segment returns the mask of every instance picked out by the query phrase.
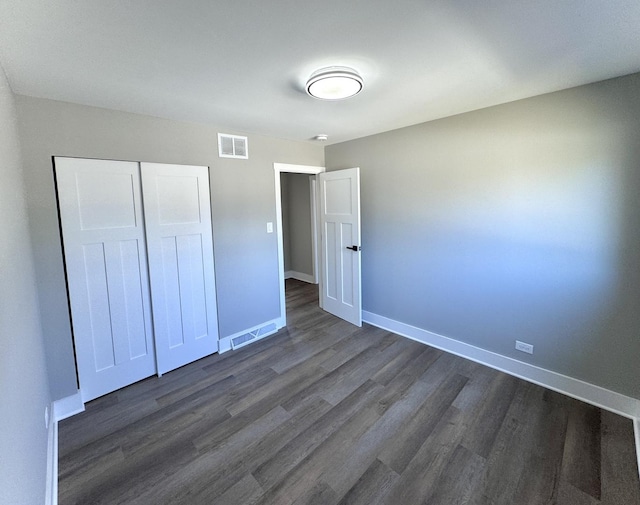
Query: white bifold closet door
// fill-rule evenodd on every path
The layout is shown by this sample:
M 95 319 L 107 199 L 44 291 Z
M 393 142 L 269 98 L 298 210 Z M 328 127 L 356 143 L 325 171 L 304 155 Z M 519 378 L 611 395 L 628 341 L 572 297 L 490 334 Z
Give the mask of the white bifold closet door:
M 78 373 L 83 400 L 87 401 L 157 373 L 151 316 L 139 165 L 133 162 L 56 158 L 55 163 L 60 213 L 62 223 L 64 250 Z
M 55 157 L 55 169 L 78 374 L 83 401 L 87 401 L 157 373 L 161 374 L 217 351 L 217 325 L 207 168 Z
M 146 231 L 158 371 L 161 374 L 218 351 L 217 315 L 214 280 L 212 238 L 208 172 L 207 167 L 141 163 Z

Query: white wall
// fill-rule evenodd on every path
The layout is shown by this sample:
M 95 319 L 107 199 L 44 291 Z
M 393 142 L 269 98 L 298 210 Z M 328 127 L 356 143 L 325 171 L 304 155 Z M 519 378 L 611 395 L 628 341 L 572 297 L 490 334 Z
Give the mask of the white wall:
M 640 399 L 640 74 L 633 75 L 506 104 L 327 147 L 325 153 L 328 170 L 360 165 L 362 190 L 362 270 L 363 308 L 367 311 L 607 388 Z M 533 357 L 513 349 L 516 338 L 536 346 Z
M 51 156 L 63 156 L 142 161 L 210 166 L 214 251 L 220 336 L 224 337 L 280 317 L 277 248 L 277 233 L 266 233 L 266 222 L 275 222 L 275 197 L 274 162 L 315 165 L 322 165 L 324 161 L 323 147 L 306 142 L 295 142 L 249 134 L 249 160 L 219 159 L 217 152 L 217 132 L 238 133 L 219 127 L 161 119 L 152 117 L 29 97 L 16 96 L 25 171 L 25 179 L 43 327 L 47 328 L 46 352 L 53 398 L 58 399 L 74 394 L 77 388 L 57 213 Z
M 49 388 L 46 374 L 31 247 L 28 231 L 28 224 L 15 113 L 14 99 L 2 68 L 0 69 L 0 324 L 0 504 L 33 505 L 44 503 L 47 456 L 47 433 L 44 414 L 49 402 Z

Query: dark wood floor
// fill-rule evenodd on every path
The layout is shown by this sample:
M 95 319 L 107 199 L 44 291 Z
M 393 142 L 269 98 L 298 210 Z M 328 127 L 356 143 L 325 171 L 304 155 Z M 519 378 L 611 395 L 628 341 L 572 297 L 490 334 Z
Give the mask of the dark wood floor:
M 504 374 L 367 325 L 360 330 L 319 310 L 316 287 L 296 281 L 287 281 L 288 327 L 278 334 L 236 351 L 209 357 L 158 378 L 151 378 L 88 403 L 86 412 L 62 422 L 59 428 L 59 504 L 187 504 L 191 505 L 306 504 L 423 504 L 518 505 L 541 504 L 592 505 L 640 505 L 640 489 L 631 421 Z

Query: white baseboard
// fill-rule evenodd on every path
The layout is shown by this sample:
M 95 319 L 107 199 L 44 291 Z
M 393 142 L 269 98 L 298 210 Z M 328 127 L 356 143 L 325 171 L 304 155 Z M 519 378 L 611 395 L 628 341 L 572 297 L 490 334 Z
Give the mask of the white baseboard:
M 54 417 L 49 421 L 48 434 L 47 462 L 46 483 L 45 505 L 57 505 L 58 501 L 58 422 Z M 53 411 L 53 404 L 51 408 Z
M 316 284 L 315 280 L 313 276 L 308 274 L 294 271 L 286 271 L 285 274 L 285 279 L 289 279 L 291 278 L 295 279 L 312 284 Z
M 231 344 L 231 337 L 227 337 L 219 339 L 218 346 L 218 353 L 221 354 L 226 352 L 232 349 Z
M 634 426 L 635 443 L 639 477 L 640 475 L 640 418 L 636 418 L 633 420 Z
M 397 321 L 369 312 L 363 311 L 363 321 L 403 336 L 490 367 L 525 380 L 632 419 L 637 423 L 640 416 L 640 400 L 623 395 L 596 385 L 502 355 Z
M 75 394 L 53 402 L 53 419 L 57 422 L 84 411 L 85 409 L 80 390 Z

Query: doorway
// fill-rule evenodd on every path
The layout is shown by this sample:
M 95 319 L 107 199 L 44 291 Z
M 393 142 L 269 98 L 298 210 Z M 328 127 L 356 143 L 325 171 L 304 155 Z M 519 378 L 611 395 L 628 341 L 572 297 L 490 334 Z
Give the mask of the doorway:
M 317 265 L 317 253 L 315 249 L 316 215 L 316 181 L 313 175 L 284 172 L 280 174 L 281 180 L 281 203 L 285 281 L 292 278 L 311 284 L 318 284 Z
M 313 277 L 316 283 L 320 277 L 318 255 L 317 202 L 316 179 L 317 175 L 325 171 L 325 167 L 318 167 L 314 166 L 274 163 L 275 181 L 276 213 L 276 221 L 278 253 L 279 282 L 280 290 L 280 319 L 278 325 L 280 328 L 286 326 L 285 270 L 284 263 L 284 243 L 283 226 L 281 173 L 305 174 L 313 178 L 310 185 L 310 204 L 312 216 L 311 223 Z

